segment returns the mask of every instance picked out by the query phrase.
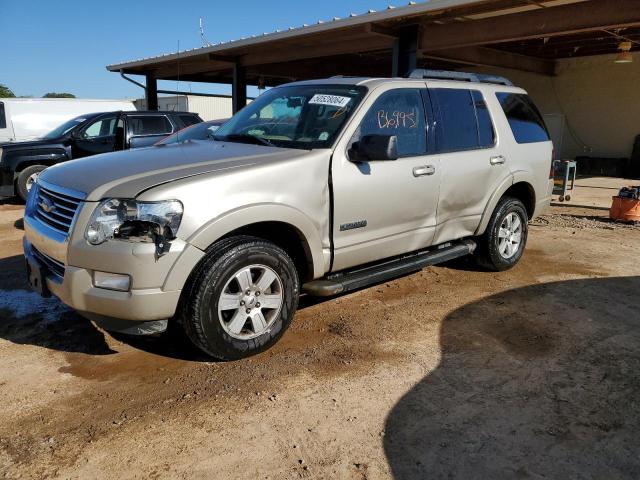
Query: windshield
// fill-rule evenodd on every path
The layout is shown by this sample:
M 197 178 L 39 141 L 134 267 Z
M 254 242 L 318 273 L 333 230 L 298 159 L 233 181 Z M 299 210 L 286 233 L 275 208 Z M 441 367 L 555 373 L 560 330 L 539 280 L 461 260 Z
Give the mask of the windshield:
M 156 143 L 158 145 L 175 144 L 173 143 L 184 142 L 190 140 L 214 140 L 214 132 L 218 129 L 221 122 L 202 122 L 183 129 L 163 139 Z
M 69 132 L 78 125 L 86 121 L 86 117 L 77 117 L 64 123 L 53 130 L 44 136 L 43 139 L 53 139 L 61 137 Z
M 303 149 L 330 148 L 348 119 L 366 93 L 366 87 L 347 85 L 299 85 L 271 89 L 260 96 L 218 129 L 215 135 L 216 140 L 261 144 L 278 147 Z

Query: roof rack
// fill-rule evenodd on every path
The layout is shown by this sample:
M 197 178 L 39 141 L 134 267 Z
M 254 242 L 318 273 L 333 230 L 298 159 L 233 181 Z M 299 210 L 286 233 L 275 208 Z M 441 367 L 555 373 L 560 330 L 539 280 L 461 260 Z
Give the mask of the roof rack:
M 409 78 L 416 79 L 434 79 L 449 80 L 464 81 L 478 83 L 485 83 L 498 84 L 508 86 L 513 86 L 513 83 L 509 80 L 503 77 L 499 76 L 486 75 L 466 72 L 438 70 L 420 69 L 415 69 L 409 74 Z

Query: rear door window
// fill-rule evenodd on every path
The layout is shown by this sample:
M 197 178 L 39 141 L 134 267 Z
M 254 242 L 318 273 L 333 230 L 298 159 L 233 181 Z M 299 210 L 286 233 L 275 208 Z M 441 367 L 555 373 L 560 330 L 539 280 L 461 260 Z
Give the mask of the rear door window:
M 134 136 L 157 135 L 168 134 L 172 132 L 172 126 L 166 116 L 162 115 L 137 116 L 133 115 L 128 117 L 129 127 L 130 134 Z
M 398 153 L 400 157 L 426 155 L 427 143 L 425 112 L 422 97 L 419 89 L 395 89 L 384 93 L 376 100 L 364 118 L 352 141 L 357 141 L 365 135 L 394 135 L 398 137 Z
M 437 88 L 429 90 L 436 103 L 440 118 L 437 128 L 437 151 L 441 153 L 469 150 L 478 148 L 478 125 L 471 91 L 467 89 L 456 89 Z
M 83 138 L 88 139 L 101 137 L 114 136 L 116 132 L 116 128 L 117 118 L 115 115 L 110 117 L 106 117 L 92 123 L 84 129 L 81 135 Z
M 495 146 L 495 131 L 489 110 L 481 92 L 477 90 L 448 88 L 435 88 L 429 90 L 433 102 L 438 114 L 439 120 L 436 126 L 437 136 L 437 152 L 443 153 L 489 148 Z
M 7 127 L 6 117 L 5 114 L 5 107 L 3 102 L 0 102 L 0 129 L 8 128 Z
M 527 95 L 501 92 L 496 94 L 506 116 L 517 143 L 522 144 L 550 141 L 550 137 L 542 117 L 537 108 Z

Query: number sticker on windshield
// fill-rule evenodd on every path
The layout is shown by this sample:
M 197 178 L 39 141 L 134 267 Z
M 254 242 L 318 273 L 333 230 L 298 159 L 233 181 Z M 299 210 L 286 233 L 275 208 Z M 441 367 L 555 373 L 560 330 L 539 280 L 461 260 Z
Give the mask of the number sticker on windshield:
M 325 105 L 338 107 L 339 108 L 343 108 L 350 102 L 351 98 L 349 97 L 321 94 L 315 94 L 308 103 L 310 104 Z

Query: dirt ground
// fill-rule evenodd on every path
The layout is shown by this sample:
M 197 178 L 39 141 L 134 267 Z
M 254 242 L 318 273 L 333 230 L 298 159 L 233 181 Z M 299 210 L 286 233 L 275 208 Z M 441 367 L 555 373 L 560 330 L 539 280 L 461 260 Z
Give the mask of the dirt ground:
M 640 478 L 640 459 L 640 228 L 609 223 L 604 209 L 558 206 L 531 225 L 528 248 L 522 262 L 512 271 L 497 274 L 482 272 L 465 259 L 344 296 L 317 303 L 305 298 L 290 330 L 274 349 L 250 359 L 231 363 L 213 363 L 175 338 L 143 339 L 111 336 L 52 300 L 42 300 L 28 290 L 23 275 L 21 206 L 8 203 L 0 207 L 0 478 L 231 478 L 254 479 L 321 478 L 357 479 L 504 478 Z

